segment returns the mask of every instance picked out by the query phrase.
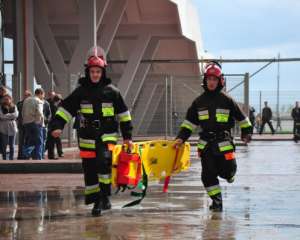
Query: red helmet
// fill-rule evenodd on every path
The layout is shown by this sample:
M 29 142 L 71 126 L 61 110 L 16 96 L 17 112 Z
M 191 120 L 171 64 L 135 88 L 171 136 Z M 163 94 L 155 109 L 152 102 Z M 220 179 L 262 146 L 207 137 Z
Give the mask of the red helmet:
M 224 75 L 223 75 L 221 67 L 217 64 L 213 62 L 207 65 L 204 71 L 204 78 L 205 84 L 208 77 L 213 76 L 219 79 L 220 81 L 219 83 L 220 87 L 224 87 L 225 83 Z
M 104 68 L 107 66 L 106 57 L 104 50 L 100 47 L 99 46 L 95 46 L 90 49 L 89 50 L 87 54 L 87 58 L 86 67 L 97 67 Z
M 103 59 L 103 58 L 96 56 L 92 56 L 88 59 L 87 66 L 88 68 L 92 67 L 96 67 L 105 68 L 107 64 L 106 63 Z
M 218 64 L 214 63 L 209 63 L 206 67 L 204 73 L 204 78 L 206 82 L 207 77 L 212 76 L 213 76 L 219 79 L 220 81 L 220 85 L 223 87 L 225 83 L 224 76 L 223 76 L 221 67 Z
M 206 66 L 204 74 L 205 77 L 214 76 L 220 79 L 222 75 L 222 71 L 220 67 L 219 67 L 215 64 L 208 64 L 210 65 Z

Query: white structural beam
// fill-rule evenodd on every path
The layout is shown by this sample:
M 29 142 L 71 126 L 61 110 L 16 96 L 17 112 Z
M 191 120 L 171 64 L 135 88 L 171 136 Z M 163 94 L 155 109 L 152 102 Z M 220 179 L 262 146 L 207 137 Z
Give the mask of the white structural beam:
M 89 48 L 90 49 L 94 44 L 94 34 L 95 36 L 94 21 L 96 11 L 94 11 L 94 0 L 80 0 L 78 1 L 79 9 L 79 40 L 70 62 L 69 69 L 69 73 L 75 73 L 82 72 L 86 54 Z
M 71 44 L 69 44 L 62 38 L 56 38 L 56 40 L 59 47 L 60 45 L 60 51 L 61 49 L 62 57 L 63 55 L 65 59 L 71 59 L 74 51 L 72 51 L 72 49 L 70 45 Z
M 126 99 L 128 93 L 134 78 L 143 56 L 146 49 L 151 38 L 151 37 L 152 36 L 147 33 L 143 33 L 145 34 L 140 35 L 136 42 L 135 48 L 132 52 L 127 63 L 123 74 L 118 84 L 118 88 L 119 88 L 125 99 Z
M 144 84 L 147 76 L 151 67 L 151 63 L 141 63 L 135 75 L 134 82 L 134 83 L 131 88 L 126 100 L 128 105 L 132 108 L 134 108 L 139 95 Z M 151 41 L 150 41 L 146 50 L 144 54 L 143 59 L 153 59 L 158 48 L 159 44 L 159 38 L 154 38 L 152 37 Z
M 111 0 L 102 0 L 97 6 L 97 24 L 96 26 L 97 32 L 99 28 L 103 19 L 104 15 Z
M 127 0 L 113 0 L 111 1 L 113 12 L 107 17 L 103 31 L 101 28 L 100 31 L 101 33 L 99 41 L 99 44 L 107 54 L 109 50 L 113 40 L 119 27 L 121 21 L 125 10 L 127 5 Z
M 46 61 L 42 52 L 39 46 L 37 41 L 35 39 L 34 44 L 35 42 L 34 54 L 34 58 L 35 76 L 38 84 L 41 84 L 46 92 L 49 92 L 51 89 L 52 91 L 52 85 L 51 81 L 49 81 L 51 74 L 50 70 L 47 65 Z
M 114 59 L 125 59 L 124 56 L 124 54 L 121 45 L 121 41 L 119 40 L 114 39 L 113 43 L 112 44 L 109 53 L 109 54 L 110 59 L 107 60 Z M 124 65 L 122 64 L 110 64 L 109 66 L 112 72 L 116 73 L 120 73 L 124 72 Z
M 68 85 L 66 80 L 67 78 L 67 68 L 64 62 L 63 57 L 57 45 L 56 41 L 52 32 L 49 26 L 46 12 L 44 4 L 40 1 L 35 1 L 35 15 L 38 20 L 35 23 L 35 29 L 39 44 L 46 56 L 52 71 L 55 73 L 55 79 L 56 79 L 55 83 L 59 90 L 63 93 L 67 93 Z

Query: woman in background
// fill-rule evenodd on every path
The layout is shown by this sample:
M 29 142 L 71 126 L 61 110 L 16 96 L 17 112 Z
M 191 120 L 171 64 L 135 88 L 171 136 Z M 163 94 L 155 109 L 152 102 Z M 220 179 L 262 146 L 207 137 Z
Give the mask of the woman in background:
M 18 112 L 17 108 L 14 104 L 11 96 L 9 95 L 4 95 L 1 101 L 0 114 L 0 126 L 1 152 L 3 157 L 3 161 L 7 159 L 7 154 L 6 150 L 8 144 L 10 150 L 9 157 L 10 161 L 14 159 L 14 150 L 15 140 L 17 132 L 17 125 L 16 120 L 18 116 Z

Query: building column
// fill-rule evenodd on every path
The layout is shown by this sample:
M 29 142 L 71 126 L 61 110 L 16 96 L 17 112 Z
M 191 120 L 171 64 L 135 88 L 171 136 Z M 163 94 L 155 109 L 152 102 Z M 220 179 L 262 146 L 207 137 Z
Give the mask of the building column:
M 34 79 L 34 32 L 33 25 L 34 21 L 33 4 L 33 0 L 25 0 L 21 1 L 16 1 L 15 7 L 16 27 L 15 50 L 16 62 L 15 60 L 14 78 L 20 80 L 13 86 L 18 89 L 15 95 L 17 100 L 23 97 L 23 93 L 21 93 L 20 89 L 28 89 L 33 91 Z

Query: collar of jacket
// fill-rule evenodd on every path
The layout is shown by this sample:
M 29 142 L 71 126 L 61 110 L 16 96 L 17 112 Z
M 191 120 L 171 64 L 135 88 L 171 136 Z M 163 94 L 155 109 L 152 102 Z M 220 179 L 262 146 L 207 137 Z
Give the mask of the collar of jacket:
M 218 84 L 217 88 L 213 91 L 208 90 L 207 85 L 207 84 L 205 81 L 202 85 L 202 86 L 205 91 L 206 92 L 214 94 L 217 93 L 221 92 L 223 88 L 224 87 L 219 84 Z
M 205 91 L 205 93 L 209 96 L 213 96 L 211 97 L 218 95 L 221 91 L 223 89 L 218 87 L 213 91 L 208 90 L 207 86 L 202 85 L 204 86 L 203 87 Z
M 111 83 L 111 79 L 104 77 L 102 77 L 100 81 L 97 83 L 92 83 L 89 77 L 83 77 L 78 80 L 78 84 L 85 87 L 100 87 L 108 85 Z

